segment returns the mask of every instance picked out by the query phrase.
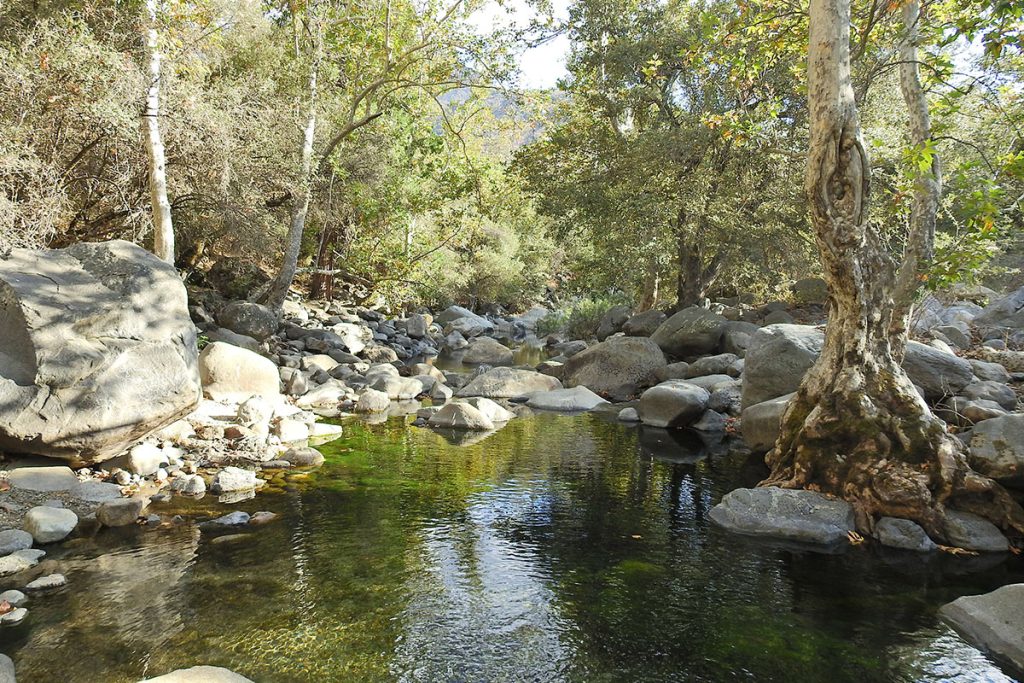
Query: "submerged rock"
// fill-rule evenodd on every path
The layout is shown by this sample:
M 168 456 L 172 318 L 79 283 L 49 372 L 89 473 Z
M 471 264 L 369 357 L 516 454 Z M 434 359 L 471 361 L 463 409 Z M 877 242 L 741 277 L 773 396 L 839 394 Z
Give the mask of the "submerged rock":
M 713 508 L 709 514 L 711 520 L 728 530 L 747 535 L 763 536 L 824 545 L 836 544 L 847 540 L 847 534 L 855 529 L 855 520 L 852 506 L 845 501 L 828 498 L 819 493 L 803 490 L 782 489 L 777 487 L 763 487 L 752 489 L 737 489 L 725 495 L 720 503 Z
M 130 242 L 81 243 L 61 250 L 13 250 L 8 258 L 0 259 L 0 449 L 91 462 L 111 458 L 139 439 L 191 412 L 200 397 L 195 328 L 188 314 L 186 290 L 175 268 Z
M 254 683 L 251 680 L 222 667 L 206 666 L 196 666 L 186 669 L 180 669 L 164 675 L 142 681 L 138 683 Z
M 947 621 L 967 640 L 976 646 L 1007 660 L 1017 668 L 1024 670 L 1024 584 L 1011 584 L 984 595 L 964 596 L 940 608 L 939 615 Z
M 248 524 L 251 518 L 249 514 L 243 511 L 235 511 L 203 523 L 204 526 L 239 526 Z

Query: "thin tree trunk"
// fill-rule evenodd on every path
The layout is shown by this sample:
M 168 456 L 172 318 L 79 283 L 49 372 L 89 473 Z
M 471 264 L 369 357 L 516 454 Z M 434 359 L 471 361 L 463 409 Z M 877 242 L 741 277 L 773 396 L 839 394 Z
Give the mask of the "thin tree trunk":
M 310 203 L 313 150 L 317 120 L 318 73 L 322 50 L 322 38 L 320 32 L 320 23 L 316 14 L 316 6 L 314 2 L 309 8 L 309 18 L 314 28 L 314 53 L 310 68 L 309 81 L 309 105 L 307 121 L 303 134 L 299 185 L 293 201 L 288 232 L 281 267 L 267 294 L 266 303 L 272 310 L 279 312 L 282 308 L 288 291 L 293 283 Z
M 165 152 L 159 125 L 159 112 L 161 68 L 161 54 L 158 41 L 157 24 L 158 0 L 146 0 L 147 24 L 144 36 L 145 49 L 148 60 L 149 80 L 143 113 L 145 142 L 149 166 L 148 181 L 152 212 L 153 229 L 153 252 L 159 258 L 169 263 L 174 264 L 174 236 L 170 204 L 167 193 Z
M 330 226 L 325 226 L 322 232 L 315 263 L 316 269 L 311 278 L 309 295 L 311 299 L 324 299 L 329 300 L 333 298 L 334 268 L 334 229 Z
M 763 484 L 815 489 L 844 498 L 854 504 L 859 529 L 870 533 L 875 518 L 883 515 L 910 519 L 920 523 L 933 538 L 946 541 L 946 506 L 979 513 L 1003 527 L 1024 531 L 1024 513 L 1002 488 L 968 468 L 961 445 L 932 414 L 901 367 L 907 330 L 893 320 L 903 312 L 895 302 L 900 272 L 868 221 L 870 165 L 863 144 L 851 80 L 849 46 L 850 0 L 811 0 L 808 92 L 810 117 L 809 152 L 805 188 L 830 297 L 830 312 L 822 353 L 785 412 L 778 442 L 766 459 L 772 473 Z M 910 243 L 920 238 L 910 234 Z

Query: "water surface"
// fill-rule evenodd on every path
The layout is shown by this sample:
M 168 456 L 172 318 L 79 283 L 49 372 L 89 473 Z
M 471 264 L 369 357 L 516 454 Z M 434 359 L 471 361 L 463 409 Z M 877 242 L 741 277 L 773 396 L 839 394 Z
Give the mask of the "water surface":
M 274 510 L 280 519 L 239 536 L 210 533 L 191 524 L 171 528 L 109 530 L 66 544 L 50 553 L 71 584 L 60 592 L 34 600 L 25 626 L 0 632 L 3 650 L 15 659 L 21 683 L 131 681 L 199 663 L 227 666 L 259 682 L 328 681 L 488 682 L 493 681 L 830 681 L 1012 681 L 1011 673 L 966 644 L 936 619 L 936 608 L 956 597 L 1024 580 L 1021 560 L 1002 556 L 969 558 L 889 553 L 862 546 L 832 555 L 737 537 L 710 526 L 705 515 L 727 490 L 756 482 L 763 473 L 756 459 L 720 448 L 710 456 L 698 440 L 675 437 L 664 431 L 631 429 L 590 416 L 537 415 L 515 421 L 481 441 L 409 427 L 399 418 L 377 425 L 346 423 L 346 438 L 324 447 L 329 462 L 314 474 L 275 481 L 275 491 L 229 508 L 210 499 L 183 505 L 192 515 L 217 515 L 228 509 Z M 168 515 L 182 508 L 174 501 L 154 509 Z

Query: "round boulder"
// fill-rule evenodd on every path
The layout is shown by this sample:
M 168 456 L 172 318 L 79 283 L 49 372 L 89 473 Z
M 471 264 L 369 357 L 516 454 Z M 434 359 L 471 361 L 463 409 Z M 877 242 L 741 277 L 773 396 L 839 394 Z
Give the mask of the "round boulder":
M 641 420 L 645 425 L 664 428 L 688 426 L 700 419 L 708 405 L 710 394 L 705 389 L 681 380 L 669 380 L 644 392 L 640 399 L 638 410 Z
M 665 357 L 658 345 L 651 339 L 639 337 L 614 337 L 591 347 L 567 360 L 562 369 L 562 380 L 565 387 L 585 386 L 596 393 L 616 399 L 624 399 L 637 393 L 641 388 L 650 384 L 655 372 L 666 364 Z
M 685 358 L 713 353 L 718 350 L 727 320 L 723 317 L 703 308 L 697 307 L 689 307 L 678 312 L 661 324 L 650 338 L 667 354 L 680 358 Z
M 218 323 L 223 327 L 238 334 L 243 335 L 262 341 L 274 334 L 278 325 L 278 319 L 276 314 L 265 306 L 250 302 L 241 301 L 227 304 L 220 312 L 218 316 Z
M 268 359 L 250 351 L 221 342 L 214 342 L 205 347 L 199 358 L 199 369 L 204 393 L 213 400 L 243 401 L 251 396 L 256 395 L 274 399 L 280 396 L 280 376 L 276 365 Z

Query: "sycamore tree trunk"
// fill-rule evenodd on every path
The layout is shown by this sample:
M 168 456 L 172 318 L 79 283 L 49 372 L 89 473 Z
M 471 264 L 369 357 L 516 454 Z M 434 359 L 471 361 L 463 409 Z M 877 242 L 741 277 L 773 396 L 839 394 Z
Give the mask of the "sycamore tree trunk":
M 981 514 L 1006 530 L 1024 531 L 1024 513 L 1002 488 L 968 468 L 961 443 L 947 433 L 943 422 L 934 417 L 901 367 L 907 338 L 905 319 L 915 287 L 902 284 L 907 268 L 897 266 L 868 222 L 870 165 L 863 143 L 850 76 L 850 0 L 810 0 L 809 90 L 810 136 L 805 188 L 830 297 L 830 310 L 823 351 L 785 412 L 778 442 L 766 459 L 772 473 L 763 484 L 817 490 L 843 498 L 854 504 L 859 529 L 869 533 L 877 516 L 903 517 L 920 523 L 933 538 L 946 540 L 945 515 L 947 507 Z M 907 242 L 906 257 L 914 283 L 924 250 L 917 248 L 928 241 L 918 234 L 934 221 L 936 186 L 926 181 L 917 186 L 916 212 Z M 928 136 L 927 107 L 915 71 L 912 77 L 904 73 L 904 93 L 911 105 L 916 134 Z M 910 33 L 901 61 L 916 61 L 915 37 Z
M 153 252 L 159 258 L 169 263 L 174 263 L 174 236 L 170 204 L 167 193 L 165 152 L 159 125 L 160 80 L 161 76 L 161 54 L 158 41 L 157 24 L 158 13 L 157 0 L 146 0 L 147 15 L 144 36 L 145 53 L 148 61 L 149 81 L 146 93 L 143 115 L 144 142 L 148 159 L 148 183 L 152 210 L 153 234 Z
M 641 312 L 649 310 L 655 307 L 658 301 L 660 285 L 660 267 L 656 259 L 651 259 L 643 283 L 643 290 L 641 294 L 640 301 L 637 307 L 637 312 Z
M 685 228 L 685 215 L 681 210 L 677 222 L 677 259 L 678 273 L 676 285 L 677 311 L 698 304 L 706 295 L 708 290 L 718 277 L 723 261 L 720 255 L 714 255 L 708 258 L 699 240 L 692 238 Z
M 296 195 L 293 200 L 288 231 L 285 242 L 285 249 L 280 268 L 266 296 L 265 302 L 273 311 L 281 312 L 287 293 L 293 282 L 297 269 L 297 264 L 309 208 L 312 182 L 312 171 L 313 151 L 317 120 L 318 73 L 322 50 L 322 39 L 315 11 L 315 3 L 311 3 L 309 10 L 309 19 L 313 26 L 314 42 L 314 53 L 310 68 L 308 87 L 309 100 L 307 121 L 303 132 L 299 183 Z

